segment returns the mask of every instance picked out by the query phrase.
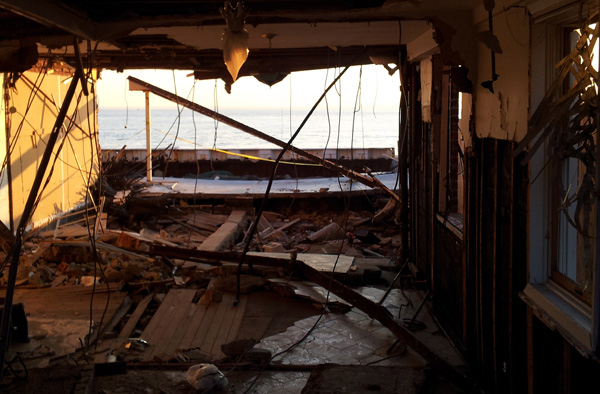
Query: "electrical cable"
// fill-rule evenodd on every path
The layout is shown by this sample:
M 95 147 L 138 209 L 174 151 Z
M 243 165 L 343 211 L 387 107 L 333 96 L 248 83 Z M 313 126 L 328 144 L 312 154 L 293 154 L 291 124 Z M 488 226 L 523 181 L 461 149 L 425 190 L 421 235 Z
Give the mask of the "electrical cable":
M 289 148 L 304 126 L 310 117 L 329 90 L 341 77 L 348 70 L 349 66 L 347 66 L 325 91 L 313 106 L 293 135 L 279 154 L 275 163 L 274 163 L 272 172 L 261 204 L 259 210 L 256 215 L 256 218 L 252 225 L 248 234 L 248 239 L 243 251 L 238 267 L 237 273 L 236 306 L 239 301 L 240 289 L 240 279 L 241 269 L 253 238 L 270 192 L 279 162 L 285 153 Z
M 100 332 L 110 304 L 110 285 L 102 268 L 100 258 L 96 244 L 98 222 L 101 221 L 102 203 L 96 210 L 96 215 L 92 231 L 89 214 L 88 201 L 86 197 L 85 202 L 85 214 L 86 224 L 94 261 L 94 278 L 92 286 L 92 293 L 90 298 L 89 323 L 88 334 L 86 338 L 86 347 L 90 348 L 90 338 L 92 337 L 93 323 L 93 302 L 96 290 L 96 279 L 98 276 L 98 268 L 100 268 L 100 274 L 106 286 L 107 291 L 107 295 L 104 309 L 97 328 Z M 98 173 L 97 180 L 98 188 L 97 190 L 98 196 L 102 196 L 102 184 L 101 180 L 103 175 L 98 135 L 98 131 L 96 127 L 97 122 L 94 122 L 93 127 L 90 121 L 90 101 L 88 98 L 86 105 L 88 128 L 94 137 L 90 139 L 90 149 L 92 154 L 90 158 L 90 168 L 86 188 L 90 190 L 92 183 L 92 178 L 94 163 L 94 155 L 98 160 Z M 92 74 L 92 61 L 97 49 L 98 44 L 97 42 L 94 51 L 88 50 L 88 57 L 89 63 L 88 68 L 88 75 Z M 96 106 L 95 81 L 93 81 L 90 91 L 92 95 L 92 112 L 96 115 Z M 88 48 L 91 45 L 88 39 Z M 87 83 L 87 79 L 81 83 Z M 93 154 L 96 147 L 96 155 Z M 97 340 L 95 343 L 97 347 Z
M 41 88 L 41 86 L 47 74 L 45 73 L 38 73 L 36 80 L 34 84 L 34 87 L 30 90 L 25 111 L 15 133 L 12 137 L 7 150 L 8 150 L 3 161 L 2 170 L 3 173 L 6 167 L 7 167 L 9 158 L 12 157 L 12 154 L 19 140 L 21 131 L 26 120 L 26 116 L 31 108 L 37 93 Z M 13 86 L 9 91 L 11 96 L 11 101 L 15 101 L 13 98 L 12 100 L 13 90 L 17 88 Z M 23 73 L 17 78 L 8 78 L 15 81 L 23 76 Z M 42 68 L 45 68 L 48 60 L 46 60 L 42 66 Z M 13 113 L 10 108 L 8 113 Z M 52 54 L 49 50 L 48 55 Z
M 218 98 L 217 79 L 215 79 L 215 81 L 213 89 L 213 110 L 216 114 L 219 111 Z M 213 149 L 216 149 L 219 122 L 218 120 L 213 118 L 214 131 L 213 144 Z M 214 171 L 213 162 L 213 158 L 212 153 L 211 151 L 210 158 L 210 165 L 211 171 Z
M 198 184 L 198 180 L 200 173 L 200 167 L 199 162 L 195 154 L 196 160 L 195 159 L 196 167 L 196 175 L 194 183 L 193 202 L 192 219 L 195 224 L 197 210 L 196 206 L 197 204 L 196 195 Z M 194 151 L 197 155 L 197 127 L 195 120 L 195 111 L 192 111 L 192 120 L 194 131 L 194 147 L 195 145 Z M 192 103 L 195 99 L 196 83 L 196 79 L 194 77 L 194 81 L 192 87 Z M 192 233 L 190 231 L 188 239 L 188 245 L 191 241 Z
M 285 349 L 273 355 L 270 359 L 260 371 L 248 388 L 244 392 L 244 394 L 249 393 L 252 388 L 260 378 L 266 367 L 268 365 L 276 358 L 292 350 L 306 340 L 317 327 L 324 315 L 326 307 L 324 306 L 318 318 L 308 331 L 298 340 Z M 350 209 L 350 202 L 352 190 L 352 183 L 351 183 L 347 194 L 344 198 L 344 207 L 345 205 L 343 224 L 342 228 L 345 230 L 347 227 Z M 338 262 L 343 250 L 347 238 L 344 238 L 341 243 L 333 267 L 333 272 L 335 272 Z M 325 305 L 327 305 L 329 301 L 331 291 L 327 289 Z M 349 67 L 346 67 L 342 73 L 337 78 L 339 79 Z M 325 90 L 324 96 L 328 92 L 329 88 Z M 330 281 L 333 281 L 333 275 L 330 276 Z M 341 176 L 338 175 L 338 183 Z M 256 222 L 260 219 L 257 217 Z M 335 79 L 331 86 L 335 83 Z M 315 106 L 321 101 L 319 100 Z M 295 135 L 299 134 L 297 131 Z
M 11 139 L 8 143 L 7 152 L 4 159 L 1 171 L 3 177 L 8 165 L 8 161 L 11 157 L 18 143 L 23 126 L 27 115 L 33 104 L 37 91 L 41 89 L 41 86 L 47 73 L 38 73 L 34 86 L 30 91 L 27 101 L 26 109 L 14 135 L 11 136 Z M 3 276 L 3 272 L 11 258 L 9 253 L 0 266 L 0 276 Z M 11 101 L 15 101 L 12 97 L 13 92 L 10 89 Z M 46 59 L 42 67 L 46 67 L 47 63 Z M 7 126 L 7 133 L 11 129 Z M 50 50 L 47 54 L 51 54 Z M 12 200 L 8 203 L 12 204 Z M 11 229 L 13 225 L 11 221 Z M 11 117 L 9 117 L 9 124 Z

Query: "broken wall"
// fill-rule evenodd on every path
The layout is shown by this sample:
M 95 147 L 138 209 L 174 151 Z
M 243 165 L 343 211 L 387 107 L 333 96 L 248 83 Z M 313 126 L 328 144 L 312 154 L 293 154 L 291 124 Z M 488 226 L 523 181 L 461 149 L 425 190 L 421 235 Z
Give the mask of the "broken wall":
M 12 192 L 13 225 L 18 225 L 48 140 L 71 80 L 72 70 L 66 67 L 61 70 L 44 70 L 40 73 L 29 71 L 24 73 L 12 84 L 5 83 L 2 108 L 6 108 L 3 137 L 10 141 L 10 166 L 13 189 L 9 191 L 7 167 L 2 168 L 2 185 L 0 192 L 5 199 Z M 84 96 L 78 87 L 57 141 L 55 151 L 62 145 L 62 149 L 58 155 L 52 155 L 46 177 L 51 174 L 49 182 L 41 194 L 41 198 L 31 220 L 34 227 L 45 224 L 51 219 L 84 203 L 88 182 L 93 184 L 98 174 L 97 111 L 93 95 Z M 2 219 L 9 223 L 6 212 L 8 204 L 3 204 Z M 2 159 L 6 158 L 6 143 L 4 151 Z
M 8 183 L 8 177 L 6 171 L 2 171 L 0 174 L 0 201 L 5 202 L 0 205 L 0 221 L 7 225 L 10 223 L 10 214 L 8 200 L 9 202 Z M 0 122 L 0 160 L 3 164 L 6 157 L 7 146 L 6 139 L 6 122 Z M 0 105 L 0 119 L 5 119 L 5 105 Z M 4 84 L 4 74 L 0 73 L 0 83 L 2 87 Z M 0 100 L 4 101 L 1 96 Z
M 524 7 L 510 7 L 507 1 L 497 1 L 493 13 L 493 32 L 499 42 L 501 53 L 495 53 L 495 72 L 498 76 L 497 80 L 492 83 L 493 92 L 488 89 L 481 84 L 492 80 L 492 52 L 482 39 L 473 40 L 477 50 L 477 76 L 473 84 L 475 113 L 475 128 L 478 138 L 493 138 L 517 142 L 526 135 L 529 109 L 530 20 L 529 11 Z M 482 5 L 474 10 L 474 21 L 478 38 L 483 36 L 489 29 L 488 14 Z

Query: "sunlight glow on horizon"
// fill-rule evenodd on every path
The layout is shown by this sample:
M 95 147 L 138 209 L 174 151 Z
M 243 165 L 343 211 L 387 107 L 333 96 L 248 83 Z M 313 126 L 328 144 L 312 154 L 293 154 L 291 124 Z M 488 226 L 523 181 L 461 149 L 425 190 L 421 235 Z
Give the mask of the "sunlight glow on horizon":
M 231 94 L 226 93 L 223 80 L 210 80 L 196 81 L 194 90 L 194 81 L 190 71 L 154 70 L 127 70 L 121 74 L 110 70 L 102 71 L 97 84 L 100 110 L 119 108 L 133 110 L 144 109 L 144 94 L 140 91 L 129 91 L 127 77 L 130 75 L 211 109 L 215 110 L 218 105 L 218 111 L 241 109 L 309 110 L 319 98 L 341 69 L 330 69 L 298 72 L 291 73 L 282 81 L 270 87 L 260 82 L 253 77 L 242 77 L 232 85 Z M 400 92 L 398 72 L 390 76 L 383 66 L 368 65 L 362 67 L 362 75 L 360 79 L 360 66 L 352 66 L 341 79 L 341 89 L 339 82 L 327 94 L 327 103 L 331 109 L 339 108 L 340 96 L 342 108 L 352 108 L 356 107 L 368 112 L 398 108 Z M 176 108 L 176 104 L 155 95 L 150 96 L 151 109 Z M 360 83 L 360 95 L 357 100 L 357 92 Z M 320 105 L 325 105 L 323 100 Z

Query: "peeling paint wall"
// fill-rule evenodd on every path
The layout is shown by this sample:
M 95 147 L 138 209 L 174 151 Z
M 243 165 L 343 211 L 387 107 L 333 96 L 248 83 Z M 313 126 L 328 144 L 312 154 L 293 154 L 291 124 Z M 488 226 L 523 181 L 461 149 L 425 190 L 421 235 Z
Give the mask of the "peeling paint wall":
M 69 85 L 69 76 L 62 73 L 39 74 L 34 72 L 25 72 L 21 78 L 17 80 L 13 88 L 6 88 L 7 105 L 8 111 L 5 118 L 10 129 L 2 135 L 9 135 L 13 145 L 11 159 L 14 224 L 18 224 L 27 200 L 50 134 Z M 65 140 L 65 129 L 72 122 L 67 118 L 56 145 L 55 152 L 62 143 L 62 151 L 57 155 L 52 155 L 46 177 L 52 171 L 51 176 L 30 222 L 36 227 L 45 223 L 53 217 L 76 207 L 84 202 L 91 167 L 91 184 L 97 177 L 98 152 L 97 143 L 97 110 L 94 103 L 93 95 L 83 96 L 78 88 L 67 114 L 75 123 L 70 129 Z M 31 88 L 39 80 L 39 91 Z M 2 187 L 2 193 L 6 194 L 8 187 Z
M 0 201 L 2 202 L 0 205 L 0 219 L 7 227 L 10 226 L 9 198 L 8 187 L 8 178 L 6 172 L 0 170 Z M 6 122 L 0 122 L 0 164 L 5 162 L 6 156 Z M 0 119 L 5 119 L 5 111 L 6 103 L 3 95 L 0 95 Z M 4 86 L 4 74 L 0 73 L 0 86 Z M 5 167 L 1 164 L 0 168 Z
M 432 82 L 432 62 L 430 56 L 420 61 L 420 70 L 421 88 L 420 92 L 422 121 L 426 122 L 431 123 L 432 119 L 431 112 L 431 104 Z
M 473 113 L 472 108 L 472 95 L 467 93 L 463 93 L 461 101 L 461 116 L 459 122 L 459 134 L 460 132 L 459 141 L 462 140 L 461 147 L 464 153 L 470 150 L 472 146 L 471 121 Z
M 493 82 L 493 93 L 480 84 L 492 80 L 492 67 L 491 50 L 480 40 L 474 40 L 477 50 L 477 79 L 474 84 L 475 120 L 475 129 L 478 137 L 483 138 L 487 137 L 518 142 L 523 138 L 527 130 L 529 103 L 529 80 L 530 18 L 526 7 L 509 7 L 501 2 L 497 2 L 493 14 L 493 33 L 498 38 L 502 53 L 495 53 L 495 71 L 499 76 L 497 80 Z M 489 30 L 487 13 L 482 7 L 474 12 L 477 31 L 482 32 Z

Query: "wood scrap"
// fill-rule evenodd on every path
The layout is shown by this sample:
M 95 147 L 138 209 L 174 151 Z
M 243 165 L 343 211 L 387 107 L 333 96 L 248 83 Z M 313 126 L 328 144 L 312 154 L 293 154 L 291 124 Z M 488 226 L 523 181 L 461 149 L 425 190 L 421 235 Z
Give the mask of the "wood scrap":
M 442 372 L 456 384 L 463 389 L 474 387 L 475 382 L 470 380 L 466 375 L 451 365 L 435 353 L 406 328 L 398 323 L 386 308 L 372 301 L 360 294 L 356 292 L 329 276 L 318 271 L 301 261 L 298 260 L 293 263 L 296 271 L 306 278 L 329 290 L 336 295 L 353 306 L 359 309 L 370 317 L 378 321 L 409 346 L 426 360 L 432 367 L 437 369 Z
M 199 250 L 204 251 L 220 251 L 226 249 L 233 243 L 240 233 L 242 229 L 246 224 L 247 220 L 245 211 L 238 210 L 232 212 L 225 223 L 223 223 L 219 229 L 205 240 L 200 247 Z
M 291 227 L 297 223 L 302 219 L 298 218 L 282 226 L 267 233 L 261 233 L 261 237 L 265 239 L 272 238 L 270 237 L 274 236 Z
M 211 230 L 206 228 L 202 228 L 197 226 L 177 219 L 172 216 L 167 216 L 169 219 L 193 231 L 199 234 L 204 237 L 204 240 L 213 230 Z M 209 227 L 211 226 L 207 226 L 205 227 Z M 216 231 L 216 226 L 215 229 Z
M 118 336 L 113 343 L 112 346 L 113 349 L 119 349 L 124 346 L 126 342 L 133 332 L 140 319 L 145 312 L 149 304 L 154 298 L 155 292 L 153 292 L 147 296 L 139 302 L 134 311 L 130 316 L 125 325 L 121 330 Z

